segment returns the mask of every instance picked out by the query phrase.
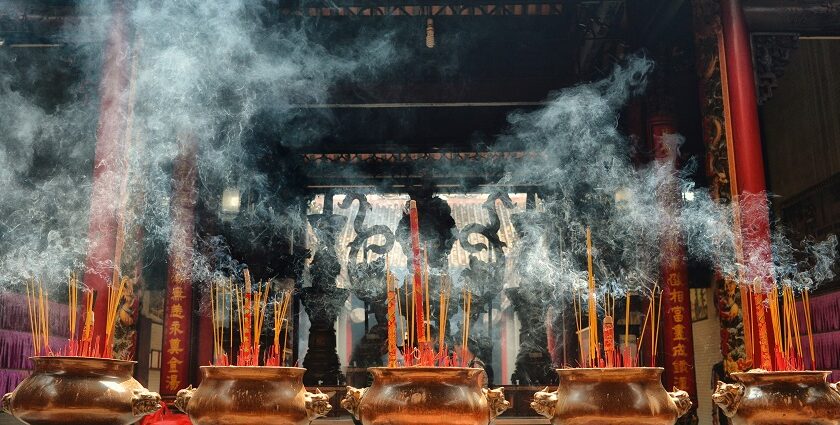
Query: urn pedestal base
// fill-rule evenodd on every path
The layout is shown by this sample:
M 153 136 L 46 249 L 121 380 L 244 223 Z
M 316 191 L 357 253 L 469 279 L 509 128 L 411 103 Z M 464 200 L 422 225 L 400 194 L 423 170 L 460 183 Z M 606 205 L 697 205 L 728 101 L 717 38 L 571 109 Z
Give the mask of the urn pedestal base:
M 837 384 L 830 384 L 826 381 L 831 372 L 819 371 L 802 371 L 768 372 L 761 369 L 742 373 L 733 373 L 734 384 L 719 383 L 712 399 L 736 425 L 840 425 L 840 394 Z
M 557 370 L 560 379 L 557 391 L 548 392 L 548 388 L 535 394 L 534 400 L 531 405 L 534 410 L 551 420 L 552 425 L 587 425 L 591 424 L 610 425 L 673 425 L 677 419 L 688 412 L 692 405 L 688 393 L 681 391 L 667 392 L 661 383 L 662 368 L 625 368 L 591 369 L 561 369 Z
M 501 389 L 491 390 L 481 387 L 480 380 L 484 370 L 476 368 L 459 368 L 405 367 L 403 368 L 369 368 L 370 372 L 373 376 L 373 383 L 370 388 L 360 389 L 348 387 L 348 393 L 341 405 L 365 425 L 487 425 L 510 406 Z
M 18 385 L 14 392 L 7 394 L 3 398 L 3 410 L 29 425 L 79 425 L 127 425 L 138 421 L 141 417 L 156 412 L 161 406 L 161 397 L 156 393 L 150 392 L 132 377 L 135 362 L 101 358 L 44 356 L 31 358 L 36 366 L 33 374 Z
M 203 378 L 199 388 L 189 388 L 179 391 L 176 402 L 177 407 L 188 414 L 194 425 L 261 425 L 265 424 L 286 425 L 306 425 L 316 418 L 326 415 L 332 407 L 328 401 L 328 396 L 317 391 L 313 393 L 306 392 L 302 382 L 305 368 L 273 367 L 203 366 L 201 370 Z

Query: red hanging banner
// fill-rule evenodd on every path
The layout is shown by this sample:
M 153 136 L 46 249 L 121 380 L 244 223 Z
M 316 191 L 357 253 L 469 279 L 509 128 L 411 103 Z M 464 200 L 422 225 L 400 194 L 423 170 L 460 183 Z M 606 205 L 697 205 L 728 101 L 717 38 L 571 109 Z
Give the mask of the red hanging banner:
M 160 394 L 166 396 L 174 396 L 177 392 L 190 384 L 189 369 L 192 313 L 192 249 L 194 229 L 195 177 L 194 165 L 195 161 L 195 146 L 191 143 L 183 143 L 182 152 L 176 160 L 173 173 L 172 216 L 172 231 L 170 243 L 169 269 L 165 304 L 164 333 L 162 359 L 162 369 Z
M 664 362 L 664 384 L 669 390 L 675 387 L 689 393 L 694 406 L 697 406 L 697 391 L 694 364 L 693 339 L 690 294 L 687 269 L 684 259 L 686 255 L 680 235 L 677 231 L 672 230 L 662 233 L 662 259 L 661 266 L 663 291 L 662 295 Z M 651 138 L 653 142 L 657 161 L 674 163 L 675 170 L 679 147 L 676 139 L 668 140 L 668 134 L 677 134 L 672 117 L 651 117 L 649 121 Z M 681 197 L 680 189 L 675 180 L 672 184 L 665 184 L 662 189 L 661 204 L 666 211 L 673 210 Z M 676 226 L 666 225 L 667 230 Z

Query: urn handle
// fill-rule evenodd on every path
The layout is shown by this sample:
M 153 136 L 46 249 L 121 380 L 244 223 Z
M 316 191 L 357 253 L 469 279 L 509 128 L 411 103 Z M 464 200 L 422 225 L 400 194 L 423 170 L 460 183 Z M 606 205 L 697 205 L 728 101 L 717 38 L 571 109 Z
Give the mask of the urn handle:
M 332 409 L 332 405 L 329 402 L 330 396 L 321 392 L 320 389 L 316 389 L 315 394 L 307 391 L 305 394 L 305 406 L 309 420 L 311 421 L 320 417 L 326 416 L 328 412 Z
M 532 409 L 542 416 L 551 419 L 555 416 L 558 399 L 558 391 L 549 392 L 549 388 L 547 387 L 543 390 L 535 393 L 534 398 L 530 405 Z
M 8 414 L 12 415 L 12 405 L 13 393 L 7 393 L 3 396 L 2 401 L 2 412 L 8 413 Z
M 839 394 L 840 394 L 840 382 L 836 382 L 838 383 L 830 384 L 829 385 L 831 389 L 832 389 Z M 4 399 L 4 406 L 5 404 L 5 397 Z
M 184 389 L 178 391 L 176 395 L 175 406 L 184 413 L 188 413 L 187 411 L 188 405 L 190 401 L 196 390 L 191 385 Z
M 161 396 L 157 393 L 148 391 L 144 388 L 142 389 L 136 389 L 133 391 L 133 395 L 131 403 L 132 407 L 132 414 L 137 417 L 148 415 L 157 411 L 162 407 L 161 402 Z
M 716 389 L 712 396 L 713 400 L 723 411 L 726 416 L 731 418 L 735 415 L 739 407 L 745 391 L 744 385 L 740 383 L 732 384 L 727 384 L 719 380 Z
M 359 409 L 363 398 L 368 388 L 355 388 L 351 386 L 347 386 L 347 394 L 341 402 L 341 407 L 351 413 L 356 420 L 360 420 L 360 413 Z
M 685 391 L 680 390 L 674 387 L 672 392 L 668 392 L 669 396 L 676 406 L 678 414 L 678 418 L 683 416 L 688 413 L 691 409 L 693 405 L 689 394 Z
M 491 422 L 503 413 L 510 408 L 510 402 L 505 399 L 503 388 L 491 389 L 484 388 L 483 390 L 484 397 L 487 399 L 490 412 L 490 418 Z

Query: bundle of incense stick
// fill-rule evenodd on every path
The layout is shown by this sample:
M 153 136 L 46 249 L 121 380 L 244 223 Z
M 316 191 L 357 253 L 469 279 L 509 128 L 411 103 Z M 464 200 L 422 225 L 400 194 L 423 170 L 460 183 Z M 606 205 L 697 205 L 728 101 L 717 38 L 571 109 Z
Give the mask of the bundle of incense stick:
M 288 318 L 289 309 L 291 304 L 292 296 L 291 291 L 283 291 L 279 300 L 275 300 L 274 305 L 274 343 L 273 348 L 266 361 L 266 365 L 277 366 L 285 366 L 290 322 Z M 280 346 L 280 333 L 284 333 L 282 347 Z
M 108 300 L 106 322 L 106 331 L 103 357 L 113 357 L 113 350 L 114 336 L 120 303 L 121 302 L 124 290 L 128 281 L 128 277 L 120 278 L 118 287 L 114 287 L 116 280 L 108 288 Z
M 802 292 L 802 300 L 804 313 L 805 315 L 806 329 L 809 345 L 809 351 L 811 363 L 810 363 L 812 370 L 816 370 L 816 366 L 813 335 L 811 316 L 810 305 L 810 299 L 809 292 L 807 289 Z
M 471 312 L 472 292 L 465 286 L 463 290 L 464 312 L 464 319 L 462 341 L 462 352 L 461 357 L 464 367 L 471 360 L 467 358 L 469 351 L 469 340 L 471 316 Z
M 49 342 L 49 297 L 48 293 L 44 291 L 43 283 L 39 280 L 33 279 L 25 283 L 27 299 L 27 305 L 29 314 L 33 348 L 33 355 L 38 356 L 52 353 Z
M 262 363 L 266 366 L 285 366 L 290 326 L 289 313 L 294 298 L 292 291 L 282 291 L 277 299 L 269 301 L 270 282 L 259 282 L 249 288 L 250 274 L 247 274 L 245 294 L 229 280 L 228 284 L 217 284 L 211 287 L 211 304 L 214 333 L 214 347 L 215 352 L 213 364 L 219 366 L 229 366 L 231 362 L 224 346 L 224 327 L 229 325 L 230 333 L 230 343 L 229 350 L 233 353 L 234 325 L 234 316 L 238 317 L 237 324 L 241 339 L 235 365 L 240 366 L 260 366 L 260 360 L 262 332 L 264 327 L 266 314 L 269 304 L 272 304 L 274 327 L 273 344 L 267 349 Z M 247 294 L 249 289 L 252 291 L 250 303 Z M 283 336 L 281 343 L 281 332 Z
M 229 364 L 228 356 L 223 346 L 224 327 L 226 322 L 225 311 L 226 302 L 228 297 L 233 298 L 233 289 L 231 285 L 219 284 L 210 285 L 210 292 L 211 310 L 214 334 L 214 342 L 213 365 L 225 365 Z
M 768 309 L 770 314 L 773 334 L 776 342 L 774 349 L 774 369 L 779 371 L 792 370 L 804 370 L 804 354 L 801 341 L 799 316 L 796 304 L 796 297 L 792 286 L 788 284 L 783 284 L 781 290 L 774 284 L 772 291 L 768 296 Z M 811 355 L 811 367 L 814 367 L 813 339 L 811 326 L 810 307 L 807 291 L 803 291 L 802 295 L 806 329 Z
M 586 233 L 587 261 L 588 267 L 588 310 L 589 332 L 589 362 L 591 368 L 598 364 L 598 345 L 598 328 L 597 311 L 594 274 L 592 248 L 591 229 L 587 226 Z
M 439 357 L 447 352 L 445 340 L 447 325 L 449 306 L 449 302 L 451 295 L 452 286 L 448 276 L 442 276 L 440 285 L 439 328 Z

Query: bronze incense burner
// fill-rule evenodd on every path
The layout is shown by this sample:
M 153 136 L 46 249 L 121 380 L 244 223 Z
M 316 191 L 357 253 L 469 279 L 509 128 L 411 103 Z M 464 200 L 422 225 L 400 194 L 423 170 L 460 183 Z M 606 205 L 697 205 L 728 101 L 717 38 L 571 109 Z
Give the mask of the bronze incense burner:
M 178 408 L 188 414 L 194 425 L 260 425 L 265 424 L 290 425 L 304 425 L 319 417 L 326 415 L 333 408 L 329 403 L 329 397 L 318 390 L 314 393 L 307 392 L 302 381 L 306 369 L 289 367 L 249 366 L 201 366 L 202 380 L 198 388 L 189 388 L 179 391 L 175 403 Z
M 673 425 L 677 419 L 688 412 L 692 405 L 688 393 L 681 391 L 667 392 L 661 382 L 662 368 L 580 368 L 556 370 L 560 378 L 558 390 L 548 393 L 548 388 L 535 394 L 531 407 L 541 415 L 550 419 L 553 425 L 617 424 L 660 425 Z
M 359 389 L 348 386 L 348 394 L 340 404 L 365 425 L 487 425 L 510 406 L 504 397 L 502 389 L 490 390 L 481 387 L 483 369 L 474 368 L 422 367 L 385 368 L 378 367 L 368 369 L 373 376 L 373 383 L 369 388 Z
M 143 416 L 153 413 L 161 407 L 159 394 L 148 391 L 132 377 L 135 362 L 101 358 L 77 357 L 32 357 L 35 369 L 32 375 L 19 384 L 15 391 L 3 396 L 3 410 L 27 424 L 34 425 L 82 424 L 91 425 L 128 425 L 137 421 Z
M 819 371 L 795 371 L 771 372 L 760 370 L 732 374 L 736 384 L 719 383 L 712 399 L 736 425 L 803 424 L 840 425 L 840 391 L 837 384 L 828 384 L 827 379 L 831 372 Z

